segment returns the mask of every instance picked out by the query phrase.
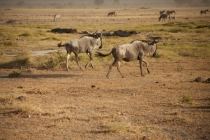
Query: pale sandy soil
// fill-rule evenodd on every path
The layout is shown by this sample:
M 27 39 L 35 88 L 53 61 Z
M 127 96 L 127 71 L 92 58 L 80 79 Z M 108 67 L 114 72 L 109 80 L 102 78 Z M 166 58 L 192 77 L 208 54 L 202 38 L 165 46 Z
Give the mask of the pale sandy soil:
M 210 121 L 209 103 L 210 105 L 209 92 L 210 88 L 208 83 L 194 82 L 197 77 L 201 77 L 203 81 L 209 78 L 210 73 L 209 65 L 209 61 L 202 60 L 184 61 L 180 64 L 183 68 L 181 71 L 177 71 L 177 62 L 156 62 L 150 63 L 151 74 L 147 74 L 144 68 L 145 77 L 140 76 L 138 63 L 128 66 L 125 65 L 121 68 L 126 78 L 121 78 L 116 69 L 113 69 L 108 80 L 105 76 L 108 68 L 99 67 L 95 70 L 89 68 L 83 72 L 76 67 L 73 71 L 41 71 L 35 70 L 30 74 L 26 74 L 19 78 L 7 78 L 7 72 L 1 71 L 1 77 L 0 82 L 1 94 L 13 96 L 15 99 L 22 95 L 27 98 L 24 100 L 17 100 L 18 104 L 25 104 L 38 110 L 40 114 L 20 113 L 13 109 L 9 109 L 1 110 L 1 138 L 4 139 L 140 139 L 145 136 L 151 139 L 209 139 L 210 135 L 209 131 Z M 189 103 L 183 103 L 183 95 L 194 99 Z

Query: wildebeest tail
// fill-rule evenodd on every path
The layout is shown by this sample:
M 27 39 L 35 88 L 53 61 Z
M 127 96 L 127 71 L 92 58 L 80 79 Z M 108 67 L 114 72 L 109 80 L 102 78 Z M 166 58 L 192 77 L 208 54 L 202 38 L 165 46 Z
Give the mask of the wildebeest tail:
M 115 48 L 113 48 L 110 53 L 106 54 L 104 54 L 100 52 L 96 52 L 96 56 L 99 57 L 105 57 L 111 54 L 112 52 Z
M 60 44 L 59 42 L 57 46 L 59 47 L 66 46 L 66 44 L 62 44 L 62 42 L 60 42 Z

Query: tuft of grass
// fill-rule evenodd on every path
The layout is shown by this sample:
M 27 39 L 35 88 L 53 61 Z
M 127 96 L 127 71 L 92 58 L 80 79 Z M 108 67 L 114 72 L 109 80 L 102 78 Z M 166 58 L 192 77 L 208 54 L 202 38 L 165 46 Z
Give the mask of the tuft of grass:
M 37 67 L 41 69 L 45 69 L 50 70 L 60 69 L 61 66 L 63 69 L 65 62 L 66 64 L 66 56 L 65 54 L 60 52 L 55 52 L 57 53 L 52 53 L 49 55 L 38 57 L 35 59 L 40 63 L 36 64 L 38 65 Z
M 21 72 L 17 70 L 13 70 L 10 74 L 9 72 L 9 76 L 10 78 L 19 77 L 21 76 Z
M 6 68 L 10 69 L 17 68 L 22 68 L 20 67 L 25 66 L 27 67 L 31 65 L 31 61 L 29 53 L 25 51 L 21 52 L 21 53 L 16 56 L 18 57 L 16 57 L 12 60 L 8 62 L 9 61 L 5 62 L 1 62 L 0 65 L 1 68 Z
M 5 104 L 3 105 L 9 104 L 13 104 L 15 100 L 14 96 L 10 96 L 1 94 L 0 97 L 0 104 Z
M 183 95 L 181 101 L 183 103 L 192 103 L 193 99 L 189 96 Z
M 12 95 L 8 96 L 10 95 L 2 95 L 4 94 L 0 95 L 0 105 L 4 105 L 2 106 L 0 106 L 0 108 L 2 111 L 3 112 L 18 114 L 24 115 L 27 114 L 36 114 L 43 113 L 43 111 L 40 107 L 36 106 L 33 105 L 26 102 L 21 102 L 16 99 L 18 98 L 16 98 Z
M 27 32 L 22 34 L 18 35 L 20 36 L 25 37 L 31 37 L 31 34 Z
M 32 104 L 16 102 L 12 107 L 15 109 L 13 110 L 16 110 L 18 114 L 38 114 L 43 112 L 41 108 L 40 107 L 31 105 Z
M 130 125 L 130 123 L 126 122 L 109 122 L 111 123 L 107 123 L 102 126 L 104 130 L 104 131 L 112 133 L 115 133 L 123 131 L 127 131 L 129 129 Z
M 13 41 L 6 41 L 2 43 L 0 43 L 0 45 L 3 44 L 5 46 L 16 47 L 17 45 L 17 43 Z

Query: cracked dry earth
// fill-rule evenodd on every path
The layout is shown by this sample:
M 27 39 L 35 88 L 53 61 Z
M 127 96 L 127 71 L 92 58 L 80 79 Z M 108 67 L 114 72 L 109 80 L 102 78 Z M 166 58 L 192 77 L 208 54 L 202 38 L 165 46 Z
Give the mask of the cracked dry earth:
M 120 65 L 125 78 L 122 78 L 114 66 L 108 80 L 105 76 L 109 66 L 96 66 L 96 69 L 88 68 L 82 72 L 77 66 L 72 66 L 72 71 L 55 71 L 33 70 L 29 73 L 23 73 L 19 78 L 7 78 L 10 70 L 0 69 L 0 83 L 1 95 L 5 96 L 4 100 L 1 98 L 0 123 L 0 139 L 10 140 L 15 139 L 28 139 L 32 140 L 39 139 L 104 139 L 109 140 L 124 139 L 137 139 L 164 140 L 203 139 L 207 140 L 210 139 L 210 87 L 208 82 L 196 81 L 195 79 L 199 77 L 204 81 L 210 77 L 210 62 L 204 59 L 190 58 L 180 62 L 181 69 L 178 69 L 178 62 L 159 60 L 149 61 L 150 74 L 146 73 L 146 68 L 143 67 L 144 78 L 140 76 L 139 66 L 138 62 Z M 8 97 L 10 102 L 5 101 Z

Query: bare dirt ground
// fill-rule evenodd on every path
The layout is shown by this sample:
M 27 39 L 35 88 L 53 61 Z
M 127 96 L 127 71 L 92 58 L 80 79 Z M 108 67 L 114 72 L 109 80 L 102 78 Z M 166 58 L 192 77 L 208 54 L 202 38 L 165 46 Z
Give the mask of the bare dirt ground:
M 82 71 L 75 67 L 75 70 L 69 72 L 65 71 L 41 71 L 35 70 L 32 74 L 24 75 L 20 78 L 8 78 L 5 76 L 1 76 L 0 86 L 2 94 L 13 95 L 17 100 L 41 110 L 39 114 L 22 114 L 15 110 L 2 110 L 0 115 L 1 121 L 1 139 L 143 139 L 145 135 L 149 139 L 209 139 L 210 114 L 209 107 L 210 101 L 209 94 L 210 88 L 208 83 L 198 82 L 193 81 L 198 77 L 202 77 L 203 81 L 209 78 L 210 72 L 210 61 L 195 60 L 191 61 L 184 61 L 179 64 L 184 68 L 181 71 L 177 71 L 177 62 L 156 62 L 150 63 L 151 74 L 147 74 L 144 68 L 145 76 L 141 78 L 138 63 L 128 66 L 122 66 L 122 71 L 126 77 L 122 78 L 114 68 L 108 80 L 105 76 L 108 68 L 100 67 L 96 69 L 88 68 L 88 70 Z M 183 95 L 194 99 L 189 103 L 183 101 Z M 27 97 L 24 100 L 18 100 L 19 96 Z M 1 70 L 1 75 L 5 75 L 7 72 Z
M 29 139 L 33 140 L 38 139 L 99 139 L 114 140 L 118 139 L 127 140 L 134 139 L 167 140 L 185 140 L 202 139 L 206 140 L 210 139 L 210 88 L 209 84 L 210 72 L 210 62 L 208 59 L 192 58 L 187 58 L 180 61 L 156 59 L 157 58 L 146 58 L 149 64 L 150 74 L 146 73 L 146 68 L 143 66 L 143 73 L 146 75 L 141 78 L 138 61 L 127 64 L 122 64 L 121 69 L 126 78 L 122 78 L 114 66 L 109 79 L 105 77 L 108 67 L 96 65 L 96 69 L 88 68 L 82 72 L 73 62 L 71 71 L 57 71 L 37 70 L 33 69 L 30 73 L 24 73 L 18 78 L 9 78 L 8 76 L 11 71 L 7 69 L 0 69 L 0 89 L 1 95 L 8 97 L 12 105 L 17 104 L 17 109 L 5 107 L 4 100 L 1 101 L 0 120 L 0 139 L 12 140 L 15 139 Z M 18 111 L 18 107 L 22 109 Z

